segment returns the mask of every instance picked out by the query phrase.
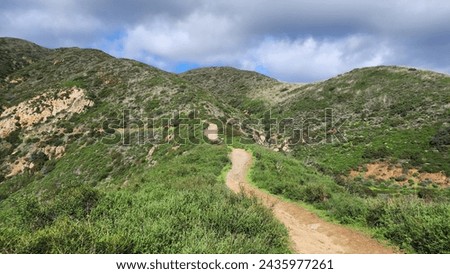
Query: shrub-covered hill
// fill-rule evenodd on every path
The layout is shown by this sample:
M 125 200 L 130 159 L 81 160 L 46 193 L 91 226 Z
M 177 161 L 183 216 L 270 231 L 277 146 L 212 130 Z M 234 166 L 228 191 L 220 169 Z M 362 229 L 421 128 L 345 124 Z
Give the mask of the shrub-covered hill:
M 220 102 L 210 93 L 189 83 L 178 76 L 135 61 L 114 58 L 100 51 L 90 49 L 68 48 L 49 50 L 34 45 L 15 47 L 15 43 L 26 44 L 27 42 L 3 38 L 0 43 L 1 49 L 16 50 L 15 56 L 35 56 L 32 62 L 27 63 L 5 75 L 0 83 L 0 102 L 1 106 L 0 127 L 0 178 L 10 177 L 28 170 L 35 171 L 42 168 L 43 162 L 63 156 L 68 144 L 75 142 L 80 145 L 97 141 L 114 133 L 123 133 L 128 127 L 139 127 L 134 132 L 146 133 L 140 136 L 130 135 L 137 144 L 146 146 L 141 153 L 146 154 L 153 139 L 163 140 L 171 133 L 166 130 L 179 125 L 181 119 L 192 120 L 192 127 L 200 126 L 199 122 L 214 119 L 227 120 L 234 110 Z M 3 58 L 7 66 L 11 58 Z M 130 148 L 121 148 L 125 155 Z M 133 156 L 128 154 L 131 163 Z
M 229 67 L 210 67 L 191 70 L 181 74 L 179 76 L 191 83 L 214 94 L 217 98 L 233 107 L 238 109 L 246 114 L 258 117 L 264 111 L 280 102 L 285 100 L 289 97 L 288 92 L 302 85 L 297 84 L 283 83 L 271 78 L 256 72 L 241 70 Z
M 116 59 L 98 50 L 74 48 L 46 49 L 22 40 L 1 38 L 0 46 L 2 72 L 0 86 L 1 115 L 0 120 L 0 253 L 289 253 L 286 231 L 266 209 L 253 200 L 230 193 L 223 183 L 223 174 L 228 167 L 227 148 L 223 145 L 210 145 L 202 139 L 204 122 L 216 119 L 226 121 L 235 110 L 225 105 L 208 92 L 175 75 L 132 60 Z M 181 139 L 197 141 L 180 145 Z
M 401 164 L 405 169 L 416 168 L 424 172 L 443 172 L 448 176 L 450 175 L 449 154 L 450 137 L 448 133 L 450 128 L 450 77 L 444 74 L 401 67 L 374 67 L 355 70 L 323 82 L 304 86 L 292 91 L 294 97 L 280 105 L 272 113 L 279 117 L 293 117 L 295 121 L 312 121 L 311 136 L 318 135 L 322 143 L 315 146 L 294 146 L 299 155 L 303 154 L 316 159 L 322 167 L 336 174 L 341 173 L 345 174 L 363 164 L 376 161 L 385 161 L 395 164 Z M 340 128 L 326 127 L 323 122 L 326 118 L 333 125 L 338 125 Z M 325 130 L 328 130 L 328 142 L 324 141 Z M 340 132 L 345 137 L 344 141 L 337 138 Z M 327 115 L 325 109 L 332 109 Z
M 285 84 L 256 73 L 227 68 L 206 68 L 194 70 L 184 73 L 182 77 L 220 97 L 252 118 L 259 118 L 259 130 L 266 135 L 264 140 L 256 140 L 275 149 L 289 138 L 293 139 L 289 148 L 302 157 L 323 162 L 323 168 L 338 174 L 347 173 L 352 169 L 366 163 L 379 160 L 388 160 L 394 163 L 400 163 L 430 172 L 443 172 L 450 176 L 449 154 L 448 150 L 450 143 L 450 76 L 444 74 L 412 68 L 382 66 L 357 69 L 322 82 L 307 84 Z M 283 119 L 292 119 L 283 133 L 281 123 Z M 303 130 L 302 136 L 295 136 L 291 129 Z M 270 89 L 270 97 L 266 96 L 264 89 Z M 272 122 L 272 131 L 269 130 Z
M 410 252 L 433 253 L 448 252 L 449 237 L 446 220 L 449 206 L 450 77 L 439 73 L 399 67 L 378 67 L 358 69 L 320 83 L 304 84 L 282 83 L 258 73 L 228 68 L 203 68 L 176 75 L 133 60 L 115 58 L 99 50 L 72 48 L 48 49 L 20 39 L 0 38 L 0 253 L 130 253 L 289 253 L 287 231 L 257 201 L 230 193 L 224 185 L 224 175 L 229 167 L 228 155 L 230 146 L 246 148 L 254 152 L 253 183 L 268 191 L 295 201 L 310 203 L 336 221 L 365 227 L 380 237 Z M 213 144 L 204 138 L 204 131 L 210 122 L 218 125 L 220 141 Z M 277 122 L 283 119 L 289 122 L 283 132 Z
M 26 66 L 41 59 L 51 51 L 30 42 L 19 39 L 11 38 L 0 38 L 0 83 L 2 83 L 9 74 Z
M 282 84 L 263 76 L 232 69 L 206 68 L 185 73 L 184 77 L 223 97 L 228 102 L 248 115 L 251 127 L 259 131 L 252 135 L 256 142 L 278 152 L 272 154 L 257 147 L 246 147 L 254 151 L 255 163 L 252 180 L 260 187 L 289 199 L 312 204 L 326 215 L 339 222 L 369 228 L 376 236 L 387 240 L 408 252 L 431 253 L 448 253 L 450 238 L 447 220 L 450 212 L 450 77 L 444 74 L 412 68 L 379 66 L 354 70 L 323 82 L 307 84 L 292 84 L 281 89 L 266 88 L 272 92 L 267 97 L 263 87 L 278 87 Z M 319 172 L 320 177 L 308 176 L 315 170 Z

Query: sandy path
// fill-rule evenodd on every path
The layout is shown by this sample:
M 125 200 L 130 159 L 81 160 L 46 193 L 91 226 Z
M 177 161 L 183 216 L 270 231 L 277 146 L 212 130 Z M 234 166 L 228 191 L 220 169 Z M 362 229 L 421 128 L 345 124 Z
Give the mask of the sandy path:
M 246 179 L 247 174 L 251 164 L 251 155 L 243 149 L 233 149 L 230 156 L 232 163 L 232 169 L 227 175 L 226 183 L 229 188 L 235 192 L 243 191 L 249 195 L 256 196 L 266 206 L 271 208 L 276 218 L 280 221 L 287 227 L 292 243 L 293 250 L 298 253 L 315 254 L 329 254 L 342 253 L 361 254 L 366 253 L 370 254 L 381 253 L 386 254 L 395 252 L 391 249 L 383 246 L 375 240 L 356 231 L 342 226 L 324 221 L 314 214 L 294 203 L 280 200 L 278 197 L 268 194 L 249 184 Z

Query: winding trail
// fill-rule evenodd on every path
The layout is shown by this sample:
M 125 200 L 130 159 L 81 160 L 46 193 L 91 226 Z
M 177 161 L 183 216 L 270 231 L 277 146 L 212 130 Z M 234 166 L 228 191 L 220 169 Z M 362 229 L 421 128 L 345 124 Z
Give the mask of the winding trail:
M 379 253 L 384 254 L 395 253 L 393 250 L 380 244 L 375 240 L 354 230 L 335 224 L 327 222 L 321 219 L 313 213 L 292 202 L 284 201 L 277 197 L 262 191 L 248 183 L 246 177 L 252 161 L 251 155 L 243 149 L 234 149 L 230 155 L 232 163 L 232 168 L 227 175 L 226 182 L 227 186 L 233 191 L 237 193 L 242 191 L 248 195 L 257 197 L 264 205 L 272 210 L 275 217 L 287 227 L 292 244 L 292 248 L 296 253 L 317 254 L 334 254 L 338 253 L 357 254 L 375 254 Z

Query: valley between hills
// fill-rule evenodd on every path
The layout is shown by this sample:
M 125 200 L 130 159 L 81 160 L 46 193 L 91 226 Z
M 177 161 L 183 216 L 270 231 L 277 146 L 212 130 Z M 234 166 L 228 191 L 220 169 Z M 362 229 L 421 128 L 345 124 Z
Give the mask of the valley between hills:
M 450 253 L 450 75 L 413 68 L 390 66 L 358 68 L 325 81 L 314 83 L 285 83 L 255 72 L 226 67 L 214 67 L 195 69 L 179 74 L 170 73 L 134 60 L 116 58 L 96 49 L 64 48 L 48 49 L 27 41 L 0 37 L 0 253 L 337 253 L 414 253 L 431 254 Z

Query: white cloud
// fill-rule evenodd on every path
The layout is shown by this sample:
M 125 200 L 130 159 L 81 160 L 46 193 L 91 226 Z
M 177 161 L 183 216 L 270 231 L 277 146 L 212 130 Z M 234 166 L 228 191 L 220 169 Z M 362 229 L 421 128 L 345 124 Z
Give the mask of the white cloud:
M 332 40 L 319 40 L 311 38 L 293 40 L 285 39 L 267 39 L 256 48 L 250 51 L 248 58 L 252 61 L 246 60 L 243 62 L 241 67 L 248 69 L 254 69 L 261 67 L 271 75 L 281 80 L 290 81 L 296 81 L 301 78 L 308 81 L 327 78 L 351 69 L 356 67 L 371 66 L 382 64 L 390 54 L 389 49 L 381 43 L 373 43 L 374 39 L 370 37 L 359 35 L 354 35 L 342 39 Z
M 265 0 L 219 0 L 215 1 L 201 0 L 156 0 L 152 1 L 136 0 L 114 2 L 107 0 L 92 1 L 88 0 L 68 0 L 62 1 L 2 0 L 0 4 L 0 36 L 10 36 L 24 38 L 48 47 L 72 46 L 87 47 L 98 47 L 116 56 L 137 59 L 167 70 L 173 70 L 181 63 L 197 64 L 202 66 L 217 65 L 228 65 L 248 69 L 257 69 L 279 79 L 293 81 L 307 81 L 323 79 L 357 67 L 382 64 L 393 64 L 417 66 L 449 72 L 450 30 L 450 3 L 446 0 L 412 0 L 374 1 L 343 0 L 339 1 L 317 0 L 287 0 L 280 2 Z
M 347 37 L 331 39 L 301 38 L 292 40 L 287 37 L 279 38 L 275 37 L 263 39 L 259 41 L 252 36 L 246 37 L 239 28 L 239 17 L 232 18 L 197 12 L 181 20 L 171 21 L 163 17 L 155 18 L 149 22 L 135 27 L 127 31 L 120 44 L 124 45 L 122 55 L 138 59 L 167 70 L 173 70 L 179 61 L 194 62 L 202 66 L 221 64 L 234 66 L 245 69 L 264 71 L 272 76 L 281 80 L 289 81 L 325 79 L 355 67 L 369 66 L 382 64 L 390 54 L 388 47 L 373 37 L 366 35 L 351 35 Z
M 58 46 L 73 46 L 79 44 L 83 41 L 91 41 L 96 36 L 92 35 L 102 29 L 103 25 L 100 19 L 79 13 L 72 13 L 68 12 L 70 9 L 64 12 L 57 9 L 48 11 L 41 9 L 31 9 L 23 11 L 18 10 L 6 11 L 1 14 L 2 18 L 2 24 L 9 27 L 5 28 L 1 28 L 1 34 L 7 36 L 22 37 L 44 45 L 55 44 Z
M 149 23 L 136 26 L 129 30 L 123 39 L 124 49 L 124 54 L 132 56 L 136 58 L 145 58 L 145 55 L 155 55 L 173 61 L 180 60 L 204 63 L 220 62 L 229 55 L 242 47 L 242 40 L 240 36 L 239 30 L 232 18 L 209 14 L 203 14 L 196 12 L 187 17 L 183 20 L 171 21 L 163 17 L 159 17 L 154 19 Z

